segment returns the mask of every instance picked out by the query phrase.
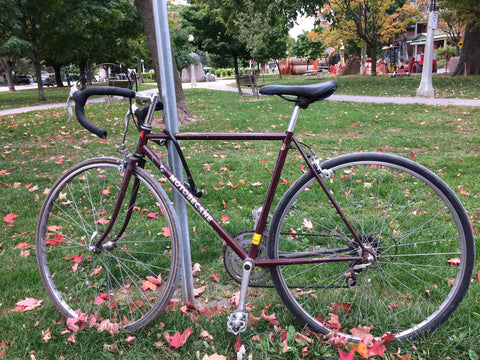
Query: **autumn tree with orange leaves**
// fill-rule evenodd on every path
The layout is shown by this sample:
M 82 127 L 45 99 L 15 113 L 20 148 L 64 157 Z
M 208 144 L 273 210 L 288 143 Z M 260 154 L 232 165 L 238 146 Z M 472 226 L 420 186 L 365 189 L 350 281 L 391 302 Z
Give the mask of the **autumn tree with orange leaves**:
M 336 33 L 336 38 L 341 38 L 345 41 L 352 40 L 365 44 L 369 50 L 372 64 L 375 64 L 377 59 L 377 51 L 382 44 L 394 38 L 398 35 L 404 33 L 408 24 L 416 22 L 420 14 L 418 7 L 407 4 L 400 6 L 393 0 L 332 0 L 324 8 L 322 15 L 330 24 L 332 28 Z M 376 67 L 372 66 L 371 74 L 376 76 Z

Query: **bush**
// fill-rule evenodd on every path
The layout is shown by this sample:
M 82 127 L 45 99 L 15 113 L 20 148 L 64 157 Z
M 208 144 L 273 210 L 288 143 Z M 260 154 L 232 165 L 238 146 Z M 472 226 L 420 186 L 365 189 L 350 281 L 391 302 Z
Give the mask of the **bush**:
M 148 80 L 155 81 L 155 73 L 153 72 L 149 72 L 145 73 L 142 73 L 143 78 L 146 82 Z

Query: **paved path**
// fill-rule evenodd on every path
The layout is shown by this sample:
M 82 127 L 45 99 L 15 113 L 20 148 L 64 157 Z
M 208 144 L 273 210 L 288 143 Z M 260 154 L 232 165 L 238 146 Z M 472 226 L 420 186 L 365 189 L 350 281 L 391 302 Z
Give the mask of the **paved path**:
M 480 107 L 480 100 L 470 99 L 446 98 L 431 98 L 409 97 L 392 97 L 370 96 L 338 95 L 333 95 L 328 99 L 338 101 L 372 103 L 385 103 L 408 104 L 420 104 L 442 106 L 448 105 Z M 3 110 L 0 111 L 0 116 L 4 116 L 8 115 L 55 108 L 66 107 L 68 103 L 57 103 Z M 237 92 L 237 88 L 228 84 L 233 84 L 234 80 L 223 80 L 221 79 L 214 82 L 199 82 L 195 88 L 202 88 L 215 90 Z M 102 98 L 90 99 L 89 102 L 104 102 Z M 192 88 L 190 83 L 186 83 L 182 85 L 184 89 L 188 89 Z M 155 92 L 156 89 L 141 91 L 144 93 Z M 251 90 L 241 90 L 251 95 Z

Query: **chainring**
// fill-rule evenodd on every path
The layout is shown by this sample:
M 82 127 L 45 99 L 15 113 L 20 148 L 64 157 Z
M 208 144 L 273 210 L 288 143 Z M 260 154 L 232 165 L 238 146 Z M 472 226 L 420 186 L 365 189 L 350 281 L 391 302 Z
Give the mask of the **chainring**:
M 238 255 L 234 252 L 230 246 L 226 245 L 224 249 L 223 259 L 224 265 L 229 276 L 240 285 L 243 273 L 242 268 L 242 261 Z M 261 287 L 270 280 L 270 272 L 268 268 L 260 267 L 254 267 L 250 276 L 249 286 L 256 287 Z M 254 232 L 252 231 L 245 231 L 234 236 L 234 240 L 247 252 L 250 247 L 251 242 Z M 260 243 L 258 248 L 257 257 L 266 257 L 266 246 L 264 243 Z

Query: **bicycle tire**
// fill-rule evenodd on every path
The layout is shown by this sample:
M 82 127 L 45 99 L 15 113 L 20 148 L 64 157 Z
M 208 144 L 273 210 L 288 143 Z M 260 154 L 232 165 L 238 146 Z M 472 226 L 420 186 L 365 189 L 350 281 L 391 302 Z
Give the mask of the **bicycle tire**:
M 111 241 L 109 247 L 103 249 L 98 255 L 89 248 L 103 234 L 115 205 L 117 195 L 123 177 L 122 160 L 113 158 L 94 158 L 77 164 L 64 173 L 52 187 L 40 211 L 36 234 L 36 257 L 41 278 L 50 298 L 58 310 L 68 317 L 78 317 L 84 313 L 91 319 L 97 316 L 97 322 L 109 320 L 111 326 L 130 331 L 138 330 L 153 321 L 167 306 L 177 286 L 179 261 L 178 244 L 179 228 L 176 214 L 167 195 L 154 178 L 141 168 L 135 167 L 121 210 L 111 231 L 105 241 Z M 135 179 L 139 185 L 134 204 L 129 201 Z M 122 231 L 129 208 L 132 209 L 128 224 Z
M 331 174 L 324 182 L 364 245 L 376 254 L 376 262 L 329 262 L 305 265 L 271 266 L 272 279 L 279 296 L 293 315 L 315 332 L 346 337 L 349 342 L 358 343 L 363 338 L 353 329 L 363 326 L 369 327 L 370 334 L 377 339 L 390 332 L 399 341 L 413 339 L 436 328 L 450 316 L 463 299 L 471 281 L 475 254 L 473 233 L 469 219 L 461 203 L 454 193 L 437 175 L 415 162 L 392 155 L 377 153 L 359 153 L 337 157 L 322 163 L 321 167 Z M 283 196 L 274 212 L 269 233 L 267 250 L 269 258 L 295 257 L 295 252 L 317 251 L 313 256 L 336 257 L 344 255 L 359 255 L 361 251 L 315 179 L 310 170 L 300 177 Z

